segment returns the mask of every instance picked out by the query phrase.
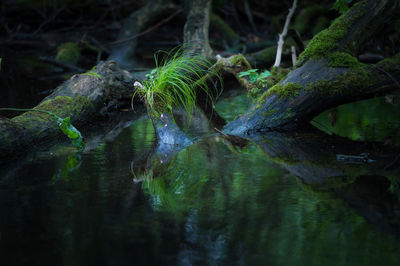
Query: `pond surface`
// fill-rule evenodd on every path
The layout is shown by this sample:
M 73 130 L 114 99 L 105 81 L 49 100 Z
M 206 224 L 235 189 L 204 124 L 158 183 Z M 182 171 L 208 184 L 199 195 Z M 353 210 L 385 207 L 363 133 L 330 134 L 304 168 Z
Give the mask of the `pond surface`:
M 211 136 L 165 159 L 153 153 L 156 144 L 151 122 L 145 117 L 136 121 L 117 136 L 107 141 L 100 141 L 96 147 L 80 155 L 62 148 L 63 154 L 53 151 L 39 153 L 34 160 L 14 167 L 0 178 L 0 252 L 4 265 L 232 265 L 400 265 L 400 200 L 398 188 L 380 176 L 358 177 L 331 188 L 321 181 L 311 185 L 292 173 L 292 168 L 268 154 L 263 146 L 250 141 L 242 145 L 234 145 L 221 137 Z M 235 106 L 235 110 L 242 111 L 239 107 L 249 103 L 242 97 L 220 103 L 219 110 L 223 115 L 225 106 Z

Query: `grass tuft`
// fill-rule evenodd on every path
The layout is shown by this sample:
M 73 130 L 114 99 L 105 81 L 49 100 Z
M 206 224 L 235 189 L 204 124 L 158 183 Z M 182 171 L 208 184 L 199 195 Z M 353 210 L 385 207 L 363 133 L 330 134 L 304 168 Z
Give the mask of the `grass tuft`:
M 216 77 L 219 82 L 223 82 L 217 71 L 211 68 L 212 63 L 202 56 L 186 54 L 179 47 L 169 52 L 161 51 L 154 55 L 156 67 L 139 86 L 137 86 L 132 98 L 132 102 L 135 96 L 139 96 L 154 115 L 159 115 L 164 112 L 170 112 L 176 106 L 182 106 L 191 115 L 196 104 L 196 99 L 199 93 L 202 92 L 213 101 L 220 93 L 215 82 L 212 82 L 211 78 Z

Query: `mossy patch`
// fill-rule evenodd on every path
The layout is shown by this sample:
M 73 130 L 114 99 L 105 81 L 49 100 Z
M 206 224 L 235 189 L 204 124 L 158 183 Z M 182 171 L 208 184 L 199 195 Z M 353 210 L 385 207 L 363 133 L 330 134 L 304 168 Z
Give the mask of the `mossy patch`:
M 260 100 L 264 100 L 269 96 L 273 94 L 275 94 L 279 97 L 285 98 L 294 97 L 299 95 L 301 89 L 304 87 L 297 83 L 291 82 L 290 82 L 283 85 L 279 84 L 277 84 L 271 88 L 262 95 L 261 94 Z
M 305 88 L 306 91 L 313 92 L 317 92 L 321 94 L 338 95 L 349 95 L 360 92 L 365 88 L 370 86 L 374 84 L 374 79 L 372 75 L 364 68 L 358 68 L 347 71 L 348 72 L 334 80 L 319 80 L 313 83 L 309 83 Z
M 241 65 L 245 66 L 249 69 L 251 69 L 252 68 L 250 64 L 245 57 L 241 54 L 237 54 L 231 58 L 231 66 L 241 66 Z
M 63 63 L 73 64 L 77 63 L 80 57 L 80 49 L 78 45 L 78 44 L 72 42 L 68 42 L 63 44 L 62 44 L 58 47 L 57 52 L 57 54 L 55 58 L 55 61 Z
M 310 42 L 304 52 L 300 54 L 298 62 L 301 64 L 304 60 L 307 60 L 313 58 L 317 59 L 320 58 L 325 57 L 335 49 L 339 48 L 339 43 L 343 40 L 353 24 L 359 17 L 363 15 L 363 12 L 353 12 L 361 4 L 365 4 L 365 2 L 361 2 L 356 5 L 345 14 L 338 18 L 329 28 L 322 31 L 315 36 Z
M 356 57 L 353 56 L 348 53 L 342 52 L 334 52 L 328 56 L 328 65 L 331 67 L 338 67 L 355 68 L 363 66 L 364 64 L 358 61 Z
M 68 117 L 72 117 L 76 119 L 94 109 L 92 104 L 88 98 L 80 96 L 76 97 L 60 96 L 55 97 L 55 98 L 47 100 L 38 105 L 34 109 L 49 111 L 53 113 L 62 118 Z M 34 132 L 52 129 L 58 130 L 58 125 L 55 124 L 53 117 L 43 113 L 31 111 L 28 111 L 23 114 L 13 118 L 12 121 L 19 124 L 29 130 Z

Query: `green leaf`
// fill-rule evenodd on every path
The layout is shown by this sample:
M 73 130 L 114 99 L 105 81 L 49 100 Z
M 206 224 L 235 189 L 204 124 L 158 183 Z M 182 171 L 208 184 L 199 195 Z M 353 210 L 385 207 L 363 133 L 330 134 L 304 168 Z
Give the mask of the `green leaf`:
M 258 74 L 256 73 L 252 73 L 249 77 L 250 84 L 251 83 L 255 83 L 258 79 Z
M 258 78 L 259 79 L 263 79 L 267 77 L 272 75 L 268 70 L 264 70 L 266 71 L 261 72 Z
M 259 69 L 257 69 L 251 69 L 246 71 L 240 72 L 238 76 L 241 77 L 247 76 L 251 75 L 255 73 L 255 75 L 258 70 Z
M 82 139 L 81 133 L 70 123 L 70 119 L 71 118 L 67 117 L 64 119 L 57 117 L 57 120 L 59 127 L 62 131 L 72 142 L 74 146 L 81 150 L 84 148 L 84 143 Z
M 243 71 L 245 72 L 240 72 L 238 75 L 239 78 L 250 75 L 251 74 L 247 71 Z

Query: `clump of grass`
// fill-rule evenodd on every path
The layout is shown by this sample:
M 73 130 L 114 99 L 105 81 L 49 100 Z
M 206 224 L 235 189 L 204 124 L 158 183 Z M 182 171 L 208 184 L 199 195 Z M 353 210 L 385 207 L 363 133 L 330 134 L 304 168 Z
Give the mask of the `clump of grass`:
M 217 82 L 212 82 L 211 78 L 216 78 L 216 81 L 223 82 L 217 70 L 211 68 L 212 63 L 202 56 L 187 54 L 181 49 L 174 49 L 170 52 L 159 52 L 154 55 L 156 67 L 141 84 L 137 82 L 135 93 L 133 94 L 132 101 L 136 95 L 143 99 L 147 107 L 151 110 L 153 115 L 159 115 L 164 112 L 170 112 L 176 106 L 182 106 L 190 114 L 192 113 L 196 104 L 196 99 L 199 93 L 202 92 L 213 101 L 220 93 L 217 88 Z M 163 55 L 163 59 L 159 59 L 160 55 Z

